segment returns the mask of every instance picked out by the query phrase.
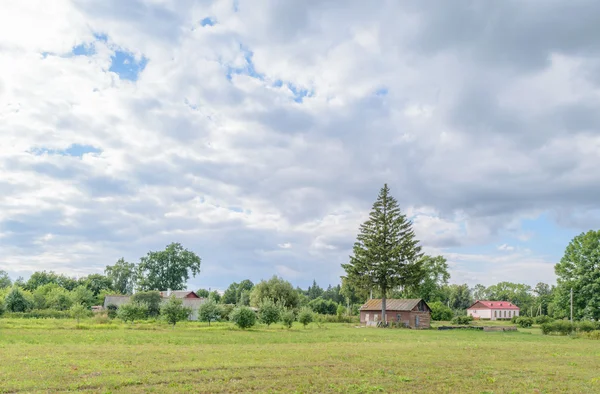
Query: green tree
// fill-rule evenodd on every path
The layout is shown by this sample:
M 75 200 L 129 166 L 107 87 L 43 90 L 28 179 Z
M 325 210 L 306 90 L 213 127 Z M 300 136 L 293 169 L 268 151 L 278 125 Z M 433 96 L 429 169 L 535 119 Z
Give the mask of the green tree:
M 291 328 L 295 320 L 295 316 L 293 311 L 291 310 L 285 310 L 281 315 L 281 320 L 284 326 L 289 329 Z
M 313 282 L 312 286 L 309 286 L 309 287 L 306 294 L 310 300 L 313 300 L 323 295 L 324 291 L 321 287 L 320 288 L 314 279 Z
M 204 322 L 208 322 L 209 327 L 211 322 L 211 321 L 215 321 L 220 319 L 221 315 L 221 309 L 218 304 L 214 300 L 209 298 L 209 299 L 202 303 L 199 308 L 198 313 L 200 321 Z
M 26 312 L 32 309 L 33 303 L 32 301 L 23 290 L 16 286 L 15 285 L 5 298 L 4 302 L 6 310 L 10 312 Z
M 50 272 L 44 271 L 39 271 L 33 273 L 24 285 L 24 289 L 29 291 L 33 291 L 39 287 L 48 284 L 53 283 L 58 284 L 58 275 L 50 270 Z
M 81 304 L 75 303 L 77 304 L 73 304 L 69 310 L 71 317 L 73 317 L 77 322 L 78 325 L 80 321 L 80 319 L 87 317 L 89 315 L 90 311 L 87 307 Z
M 147 291 L 145 292 L 139 292 L 135 294 L 131 297 L 131 301 L 135 303 L 143 304 L 147 306 L 147 315 L 144 317 L 157 317 L 160 313 L 162 298 L 159 291 Z
M 570 316 L 570 291 L 573 290 L 573 313 L 574 319 L 589 319 L 600 320 L 600 231 L 591 230 L 575 237 L 566 248 L 564 255 L 559 263 L 555 265 L 555 271 L 557 278 L 556 314 Z
M 162 305 L 160 312 L 164 319 L 171 325 L 175 326 L 177 322 L 186 320 L 191 313 L 191 309 L 183 306 L 183 301 L 174 297 L 176 296 L 171 296 L 167 302 Z
M 6 271 L 0 270 L 0 289 L 5 288 L 11 287 L 13 285 L 12 284 L 11 280 Z
M 540 314 L 545 315 L 549 315 L 549 307 L 552 302 L 553 298 L 554 288 L 548 284 L 540 282 L 534 287 L 533 291 L 536 297 L 535 301 L 536 307 Z
M 237 289 L 239 285 L 237 282 L 233 282 L 225 291 L 222 297 L 222 303 L 225 304 L 236 304 L 238 301 L 237 294 Z
M 268 327 L 279 320 L 281 312 L 281 308 L 277 305 L 270 299 L 265 299 L 261 302 L 259 310 L 258 315 L 260 322 L 267 325 Z
M 148 313 L 148 308 L 146 304 L 133 302 L 129 302 L 118 307 L 117 312 L 117 317 L 125 322 L 130 321 L 132 324 L 136 320 L 144 319 Z
M 221 299 L 221 296 L 217 290 L 213 290 L 209 295 L 209 299 L 211 299 L 215 301 L 216 303 L 220 303 Z
M 57 310 L 61 310 L 66 311 L 72 306 L 73 302 L 71 294 L 65 289 L 57 285 L 54 287 L 47 293 L 46 299 L 46 303 L 47 307 Z
M 111 288 L 120 294 L 132 294 L 134 290 L 136 270 L 135 264 L 126 262 L 124 258 L 120 258 L 113 266 L 106 266 L 104 273 L 111 283 Z
M 267 281 L 263 280 L 255 285 L 250 296 L 250 305 L 258 307 L 262 300 L 268 298 L 281 305 L 287 308 L 294 308 L 298 306 L 299 300 L 298 294 L 291 284 L 283 279 L 276 276 L 274 276 Z
M 254 287 L 253 282 L 248 279 L 245 279 L 240 282 L 237 288 L 236 295 L 236 303 L 242 305 L 249 305 L 250 300 L 249 296 Z
M 34 309 L 45 309 L 51 307 L 48 301 L 49 294 L 56 289 L 64 294 L 67 291 L 61 288 L 55 283 L 50 283 L 45 285 L 39 286 L 33 293 Z
M 305 307 L 300 310 L 300 311 L 298 315 L 298 322 L 300 322 L 304 327 L 304 328 L 314 320 L 314 315 L 311 309 L 306 307 Z
M 85 286 L 81 285 L 74 289 L 70 294 L 71 298 L 73 304 L 82 304 L 88 308 L 92 306 L 95 300 L 93 292 Z
M 244 306 L 238 306 L 232 311 L 228 319 L 242 329 L 246 329 L 252 327 L 256 324 L 256 314 L 253 310 L 248 307 Z
M 412 290 L 408 297 L 413 298 L 423 298 L 426 302 L 439 301 L 443 300 L 442 288 L 447 285 L 450 277 L 448 270 L 448 265 L 446 259 L 442 256 L 435 256 L 435 257 L 424 255 L 421 260 L 422 271 L 423 275 L 420 280 Z
M 436 301 L 428 303 L 431 309 L 431 319 L 435 321 L 449 321 L 453 318 L 454 314 L 451 308 L 450 308 L 439 301 Z
M 337 311 L 338 304 L 330 300 L 326 300 L 320 297 L 313 300 L 308 303 L 308 306 L 315 312 L 320 314 L 335 315 Z
M 251 290 L 243 290 L 240 295 L 240 297 L 237 305 L 244 306 L 249 306 L 250 304 L 250 300 Z
M 137 272 L 138 285 L 141 290 L 183 290 L 191 274 L 194 278 L 200 271 L 201 259 L 194 253 L 183 248 L 181 244 L 177 243 L 171 243 L 164 251 L 152 252 L 148 252 L 147 256 L 141 258 Z
M 211 295 L 210 294 L 209 290 L 204 289 L 200 289 L 196 291 L 196 293 L 199 297 L 203 298 L 207 298 Z
M 99 274 L 91 274 L 86 277 L 80 279 L 79 283 L 84 286 L 91 291 L 94 297 L 97 297 L 102 291 L 107 290 L 112 290 L 112 280 L 106 276 Z
M 472 305 L 473 301 L 470 289 L 467 284 L 457 285 L 459 284 L 451 284 L 451 285 L 443 287 L 442 291 L 445 295 L 442 300 L 449 304 L 449 307 L 454 310 L 458 310 L 462 311 Z
M 476 284 L 472 290 L 471 290 L 473 298 L 476 300 L 488 300 L 488 294 L 487 289 L 484 285 L 480 284 Z
M 534 306 L 534 298 L 532 294 L 532 290 L 529 285 L 509 282 L 499 282 L 498 284 L 488 287 L 487 291 L 489 300 L 500 301 L 508 301 L 520 307 L 521 309 L 521 315 L 525 315 L 530 313 Z
M 353 284 L 366 290 L 375 289 L 379 291 L 382 299 L 382 318 L 386 320 L 386 300 L 388 292 L 399 287 L 409 287 L 421 280 L 421 270 L 419 262 L 422 255 L 421 248 L 412 228 L 412 224 L 401 211 L 396 200 L 390 195 L 388 186 L 385 184 L 373 206 L 368 220 L 360 226 L 360 231 L 353 249 L 353 254 L 350 258 L 350 262 L 342 265 L 346 272 L 348 280 Z

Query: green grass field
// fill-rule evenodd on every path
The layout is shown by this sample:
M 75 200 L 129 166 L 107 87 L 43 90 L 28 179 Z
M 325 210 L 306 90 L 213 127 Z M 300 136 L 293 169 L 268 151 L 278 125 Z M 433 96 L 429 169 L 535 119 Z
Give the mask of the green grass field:
M 600 341 L 541 335 L 536 329 L 513 332 L 481 332 L 360 328 L 344 324 L 312 325 L 307 329 L 297 326 L 288 331 L 277 325 L 242 332 L 225 323 L 209 328 L 204 324 L 188 322 L 173 329 L 158 323 L 136 323 L 133 327 L 119 323 L 94 325 L 91 320 L 76 330 L 74 321 L 56 320 L 22 320 L 0 319 L 0 392 L 36 392 L 82 391 L 106 393 L 167 392 L 300 392 L 304 393 L 327 392 L 406 392 L 489 393 L 600 392 Z

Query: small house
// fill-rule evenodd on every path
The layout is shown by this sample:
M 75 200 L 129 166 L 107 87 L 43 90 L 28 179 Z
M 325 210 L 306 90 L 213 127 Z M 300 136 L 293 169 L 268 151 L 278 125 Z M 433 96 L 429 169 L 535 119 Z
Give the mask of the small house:
M 487 319 L 491 320 L 506 319 L 510 319 L 515 316 L 519 316 L 520 308 L 512 303 L 507 301 L 486 301 L 478 300 L 467 309 L 467 314 L 475 319 Z
M 386 299 L 386 322 L 397 322 L 402 323 L 406 326 L 412 328 L 430 328 L 431 316 L 431 310 L 424 300 L 420 299 Z M 381 316 L 382 308 L 382 299 L 369 299 L 360 309 L 360 321 L 362 324 L 371 325 L 383 320 Z
M 169 290 L 165 291 L 159 291 L 162 298 L 162 303 L 167 302 L 171 296 L 175 296 L 176 299 L 181 299 L 184 307 L 189 307 L 192 312 L 189 317 L 189 320 L 198 320 L 198 313 L 200 305 L 206 301 L 206 299 L 198 296 L 194 291 L 174 291 Z M 105 297 L 104 308 L 112 304 L 118 307 L 130 301 L 131 296 L 127 295 L 108 295 Z

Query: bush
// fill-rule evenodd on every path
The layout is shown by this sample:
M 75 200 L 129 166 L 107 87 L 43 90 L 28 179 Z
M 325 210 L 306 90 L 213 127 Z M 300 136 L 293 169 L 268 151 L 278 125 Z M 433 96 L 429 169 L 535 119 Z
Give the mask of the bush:
M 513 316 L 512 316 L 510 320 L 512 324 L 517 324 L 517 319 L 521 316 L 515 316 L 517 315 Z
M 22 318 L 45 319 L 62 319 L 71 317 L 69 311 L 59 311 L 51 309 L 46 309 L 44 310 L 32 310 L 28 312 L 6 312 L 4 317 L 9 318 Z
M 159 291 L 147 291 L 145 292 L 139 292 L 135 294 L 131 297 L 131 302 L 141 304 L 147 305 L 147 312 L 145 317 L 156 317 L 160 315 L 162 298 Z
M 588 321 L 580 321 L 576 326 L 577 331 L 580 332 L 591 332 L 595 330 L 596 328 L 596 324 L 595 326 L 594 322 Z
M 169 300 L 164 304 L 162 306 L 160 310 L 160 315 L 171 325 L 175 326 L 177 322 L 186 320 L 191 313 L 191 309 L 183 306 L 183 301 L 174 297 L 176 296 L 171 296 Z
M 2 299 L 0 299 L 0 316 L 2 316 L 5 312 L 5 308 L 4 303 Z
M 529 317 L 519 317 L 519 318 L 515 320 L 519 327 L 524 328 L 530 328 L 533 324 L 533 318 Z
M 218 321 L 221 317 L 221 309 L 214 299 L 210 298 L 200 305 L 198 312 L 198 317 L 200 321 L 204 322 L 208 322 L 209 327 L 212 320 L 213 321 Z
M 81 304 L 86 307 L 90 307 L 95 303 L 96 298 L 91 290 L 84 286 L 80 285 L 73 290 L 70 294 L 71 298 L 73 304 Z
M 563 320 L 558 320 L 556 321 L 542 324 L 541 327 L 542 333 L 546 335 L 553 333 L 555 333 L 563 335 L 567 335 L 573 333 L 575 329 L 575 325 L 569 321 Z
M 125 322 L 130 321 L 133 323 L 135 320 L 144 319 L 148 314 L 148 306 L 145 304 L 133 302 L 129 302 L 120 306 L 117 311 L 117 316 Z
M 117 317 L 117 312 L 118 308 L 117 305 L 113 304 L 109 304 L 108 306 L 107 304 L 107 314 L 110 319 L 113 319 Z
M 545 315 L 542 315 L 535 317 L 535 324 L 541 325 L 542 324 L 548 323 L 554 321 L 554 319 L 549 316 Z
M 223 320 L 229 320 L 229 316 L 235 307 L 235 305 L 229 304 L 221 304 L 220 307 L 220 319 Z
M 91 311 L 87 309 L 87 307 L 82 304 L 74 304 L 70 309 L 69 311 L 71 316 L 72 317 L 77 320 L 77 324 L 79 324 L 80 320 L 81 319 L 86 317 L 90 315 Z
M 343 317 L 347 315 L 347 308 L 340 304 L 340 305 L 337 306 L 336 314 L 337 316 L 339 321 L 340 321 L 344 318 Z
M 451 320 L 452 324 L 461 325 L 468 325 L 473 321 L 473 317 L 471 316 L 462 315 L 460 316 L 456 316 Z
M 331 300 L 326 300 L 321 297 L 319 297 L 307 303 L 313 312 L 321 314 L 334 315 L 336 314 L 338 304 Z
M 284 326 L 289 329 L 291 328 L 295 320 L 295 315 L 293 311 L 291 310 L 285 310 L 281 315 L 281 320 Z
M 453 317 L 453 310 L 439 301 L 435 301 L 428 304 L 431 309 L 431 319 L 435 321 L 450 321 Z
M 53 309 L 66 311 L 73 305 L 73 301 L 71 295 L 68 291 L 60 287 L 56 287 L 51 289 L 48 293 L 46 297 L 46 306 Z
M 252 327 L 256 324 L 256 314 L 253 310 L 248 307 L 244 306 L 240 306 L 235 308 L 234 308 L 229 317 L 229 320 L 235 324 L 242 329 L 246 329 Z
M 300 310 L 298 317 L 298 321 L 306 328 L 307 325 L 311 323 L 314 319 L 313 313 L 311 309 L 306 307 L 305 307 Z
M 30 311 L 33 307 L 33 303 L 19 287 L 15 286 L 7 295 L 4 301 L 5 305 L 7 311 L 12 312 L 26 312 Z
M 322 323 L 359 323 L 359 319 L 360 320 L 358 316 L 348 316 L 346 315 L 342 316 L 334 315 L 330 315 L 314 314 L 314 319 L 313 320 L 317 321 L 317 317 Z
M 270 299 L 264 299 L 261 304 L 258 314 L 260 322 L 265 324 L 269 327 L 273 323 L 277 322 L 280 317 L 280 308 Z

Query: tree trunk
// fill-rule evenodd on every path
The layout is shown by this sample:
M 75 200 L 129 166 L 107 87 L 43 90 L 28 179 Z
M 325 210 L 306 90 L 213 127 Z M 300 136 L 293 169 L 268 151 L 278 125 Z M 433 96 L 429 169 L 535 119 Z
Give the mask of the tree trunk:
M 386 318 L 386 296 L 385 292 L 383 292 L 382 297 L 382 318 L 381 322 L 385 324 L 387 319 Z

